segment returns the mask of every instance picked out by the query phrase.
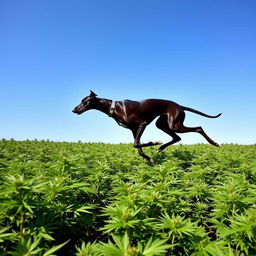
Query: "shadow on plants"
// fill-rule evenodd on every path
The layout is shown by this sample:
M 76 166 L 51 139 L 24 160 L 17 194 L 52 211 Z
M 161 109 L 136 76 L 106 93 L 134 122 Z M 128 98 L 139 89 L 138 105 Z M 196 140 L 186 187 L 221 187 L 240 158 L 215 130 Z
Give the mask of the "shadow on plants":
M 172 152 L 172 156 L 179 160 L 180 164 L 180 167 L 181 165 L 182 169 L 186 169 L 190 167 L 191 165 L 191 161 L 192 161 L 194 157 L 192 153 L 190 151 L 177 149 Z
M 168 157 L 169 159 L 170 157 L 166 152 L 162 152 L 160 153 L 155 155 L 153 158 L 155 164 L 162 164 L 167 161 Z M 152 166 L 152 164 L 148 162 L 149 163 L 147 164 Z

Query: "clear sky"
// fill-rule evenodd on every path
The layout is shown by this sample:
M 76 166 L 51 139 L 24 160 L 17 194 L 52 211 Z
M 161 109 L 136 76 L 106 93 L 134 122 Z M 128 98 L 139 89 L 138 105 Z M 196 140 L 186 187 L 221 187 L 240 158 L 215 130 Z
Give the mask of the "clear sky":
M 97 111 L 89 111 L 80 116 L 74 115 L 71 111 L 92 89 L 101 97 L 117 100 L 129 99 L 138 100 L 149 98 L 159 98 L 172 100 L 182 105 L 191 107 L 212 115 L 222 112 L 222 116 L 217 119 L 210 119 L 187 112 L 185 124 L 189 126 L 202 126 L 210 137 L 220 143 L 229 143 L 252 144 L 256 142 L 256 0 L 92 0 L 21 0 L 0 0 L 0 114 L 1 118 L 0 138 L 23 140 L 28 139 L 48 139 L 56 141 L 71 141 L 119 143 L 134 142 L 130 131 L 118 126 L 113 119 Z M 143 142 L 150 140 L 159 140 L 168 141 L 169 137 L 156 128 L 152 122 L 142 138 Z M 183 144 L 207 142 L 198 133 L 181 134 Z

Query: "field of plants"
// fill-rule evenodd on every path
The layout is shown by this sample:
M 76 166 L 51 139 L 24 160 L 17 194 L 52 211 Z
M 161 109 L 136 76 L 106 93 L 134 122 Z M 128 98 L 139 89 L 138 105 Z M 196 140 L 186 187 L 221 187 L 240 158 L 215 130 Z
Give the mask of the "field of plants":
M 76 143 L 40 141 L 28 141 L 0 140 L 0 255 L 24 256 L 35 255 L 43 256 L 56 255 L 93 256 L 97 255 L 130 256 L 173 255 L 205 256 L 210 255 L 256 255 L 256 145 L 222 145 L 219 149 L 205 144 L 172 146 L 157 156 L 155 147 L 145 149 L 146 154 L 153 155 L 156 165 L 151 166 L 140 157 L 132 145 L 126 144 Z

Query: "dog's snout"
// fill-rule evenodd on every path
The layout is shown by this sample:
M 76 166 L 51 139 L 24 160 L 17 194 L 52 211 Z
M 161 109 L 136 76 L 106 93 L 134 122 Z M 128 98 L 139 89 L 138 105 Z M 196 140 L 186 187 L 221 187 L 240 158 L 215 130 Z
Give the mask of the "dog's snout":
M 74 113 L 79 115 L 84 112 L 78 105 L 77 107 L 76 107 L 71 111 Z
M 72 111 L 73 113 L 78 114 L 78 111 L 76 106 Z

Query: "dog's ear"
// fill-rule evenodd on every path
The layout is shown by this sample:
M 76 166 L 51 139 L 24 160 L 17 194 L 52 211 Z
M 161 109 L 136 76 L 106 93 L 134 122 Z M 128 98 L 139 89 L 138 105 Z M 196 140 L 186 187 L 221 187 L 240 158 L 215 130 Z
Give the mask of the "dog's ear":
M 97 94 L 90 90 L 90 97 L 96 97 L 97 95 Z

